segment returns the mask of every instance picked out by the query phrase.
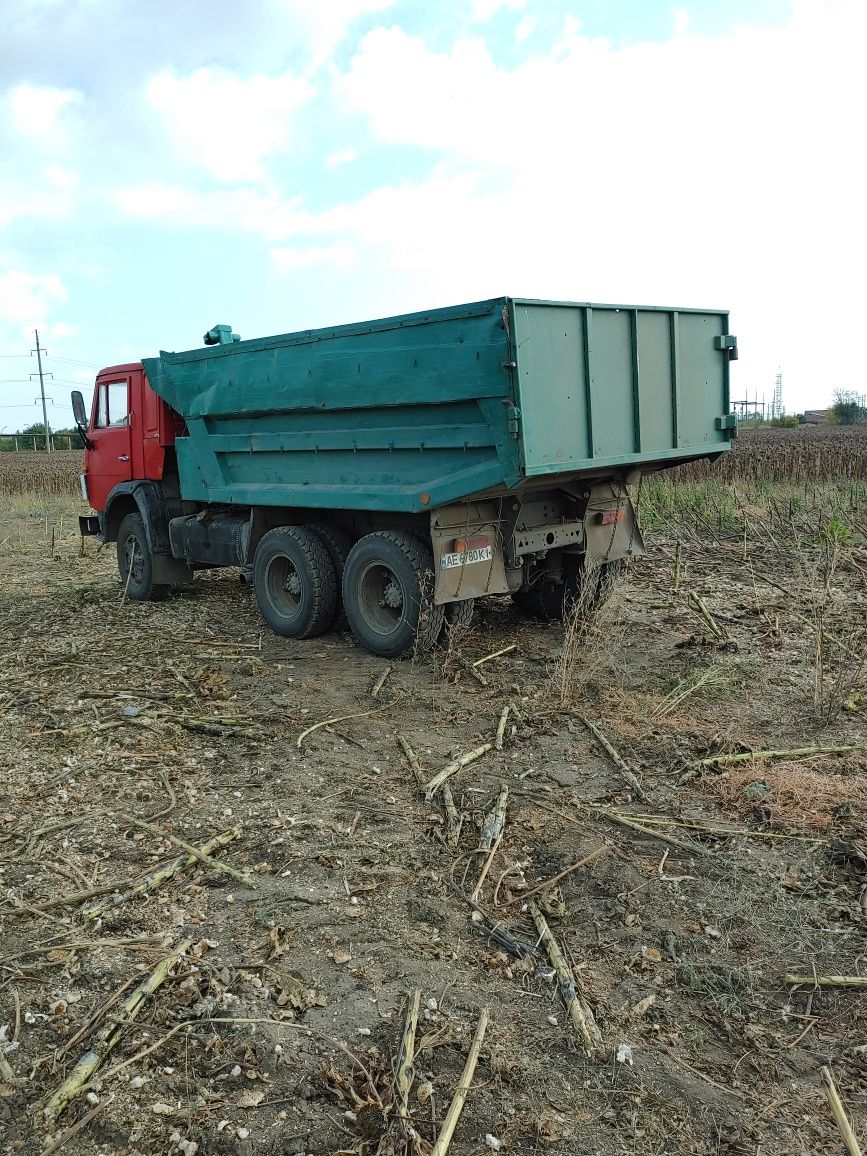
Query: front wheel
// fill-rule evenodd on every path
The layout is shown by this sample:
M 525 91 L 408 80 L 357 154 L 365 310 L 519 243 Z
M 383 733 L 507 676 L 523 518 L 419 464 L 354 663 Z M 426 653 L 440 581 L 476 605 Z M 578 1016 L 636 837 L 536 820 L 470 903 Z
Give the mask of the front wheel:
M 337 601 L 337 580 L 334 567 L 326 547 L 316 533 L 303 526 L 286 526 L 273 529 L 263 535 L 256 550 L 253 569 L 254 590 L 262 616 L 276 634 L 286 637 L 301 639 L 317 636 L 328 630 L 334 618 Z
M 353 633 L 361 644 L 372 653 L 389 658 L 429 649 L 435 644 L 443 626 L 443 609 L 433 604 L 433 558 L 430 548 L 408 531 L 382 531 L 366 535 L 355 544 L 349 554 L 343 574 L 343 602 L 346 615 Z
M 153 580 L 153 561 L 143 520 L 138 513 L 130 513 L 123 518 L 118 529 L 117 542 L 117 553 L 119 577 L 127 597 L 137 601 L 159 601 L 168 595 L 168 586 L 155 584 Z

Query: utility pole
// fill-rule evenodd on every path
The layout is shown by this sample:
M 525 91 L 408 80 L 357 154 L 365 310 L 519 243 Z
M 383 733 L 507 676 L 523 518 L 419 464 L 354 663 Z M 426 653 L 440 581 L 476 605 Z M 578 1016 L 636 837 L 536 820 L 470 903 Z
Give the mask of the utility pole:
M 52 452 L 52 442 L 50 429 L 47 414 L 47 409 L 44 382 L 44 376 L 42 366 L 42 353 L 47 351 L 40 347 L 38 330 L 35 330 L 36 346 L 35 350 L 31 350 L 31 355 L 34 351 L 37 355 L 38 365 L 38 370 L 44 426 L 45 446 L 48 453 Z M 36 375 L 30 374 L 31 378 Z

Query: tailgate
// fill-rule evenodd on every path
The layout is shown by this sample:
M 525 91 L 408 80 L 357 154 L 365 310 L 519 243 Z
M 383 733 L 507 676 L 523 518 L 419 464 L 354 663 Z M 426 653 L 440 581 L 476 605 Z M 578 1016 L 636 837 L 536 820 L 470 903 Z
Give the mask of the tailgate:
M 729 360 L 736 355 L 736 340 L 728 335 L 728 314 L 724 312 L 515 300 L 510 305 L 521 435 L 522 466 L 527 475 L 684 459 L 727 450 L 734 423 L 729 417 Z

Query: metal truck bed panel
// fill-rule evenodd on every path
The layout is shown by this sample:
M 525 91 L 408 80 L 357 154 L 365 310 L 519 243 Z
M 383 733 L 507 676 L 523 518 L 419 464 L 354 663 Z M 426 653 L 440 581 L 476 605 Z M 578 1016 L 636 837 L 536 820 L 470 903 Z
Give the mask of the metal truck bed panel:
M 519 489 L 548 475 L 556 478 L 648 463 L 670 463 L 724 451 L 728 446 L 728 351 L 716 340 L 728 334 L 727 313 L 499 299 L 358 324 L 209 347 L 144 360 L 150 385 L 186 420 L 189 435 L 176 441 L 183 498 L 201 501 L 386 511 L 423 511 L 473 495 Z

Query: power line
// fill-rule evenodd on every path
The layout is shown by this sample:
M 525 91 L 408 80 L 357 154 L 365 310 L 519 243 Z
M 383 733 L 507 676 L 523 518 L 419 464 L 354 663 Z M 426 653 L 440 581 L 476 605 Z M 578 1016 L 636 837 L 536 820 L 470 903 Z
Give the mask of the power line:
M 45 355 L 48 360 L 67 363 L 84 367 L 98 369 L 103 367 L 96 363 L 91 363 L 84 361 L 56 356 Z M 15 355 L 6 355 L 10 357 Z
M 17 404 L 0 404 L 0 409 L 40 408 L 41 404 L 41 401 L 35 401 L 31 403 L 22 402 Z M 54 408 L 64 408 L 64 406 L 58 407 L 56 403 L 50 398 L 46 400 L 50 406 Z

